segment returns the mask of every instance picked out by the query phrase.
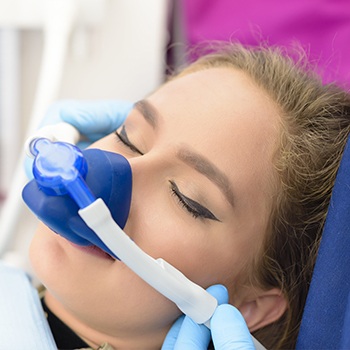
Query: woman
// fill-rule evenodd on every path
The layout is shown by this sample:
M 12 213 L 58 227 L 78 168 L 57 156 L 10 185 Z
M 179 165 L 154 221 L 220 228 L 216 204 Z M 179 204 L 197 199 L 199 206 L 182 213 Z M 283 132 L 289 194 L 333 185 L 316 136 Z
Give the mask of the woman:
M 248 49 L 232 44 L 221 51 L 204 56 L 177 75 L 144 100 L 137 103 L 122 127 L 92 146 L 122 154 L 129 160 L 133 174 L 133 192 L 130 214 L 124 230 L 144 251 L 155 258 L 162 257 L 181 271 L 189 278 L 204 287 L 218 283 L 224 284 L 229 290 L 230 302 L 240 310 L 251 332 L 268 348 L 292 348 L 295 342 L 335 176 L 350 127 L 350 96 L 333 85 L 323 86 L 317 78 L 306 72 L 277 49 Z M 31 244 L 31 259 L 36 273 L 46 287 L 45 300 L 48 309 L 88 345 L 95 348 L 106 342 L 117 349 L 156 349 L 160 347 L 168 330 L 180 313 L 177 308 L 136 276 L 121 262 L 83 250 L 41 225 Z

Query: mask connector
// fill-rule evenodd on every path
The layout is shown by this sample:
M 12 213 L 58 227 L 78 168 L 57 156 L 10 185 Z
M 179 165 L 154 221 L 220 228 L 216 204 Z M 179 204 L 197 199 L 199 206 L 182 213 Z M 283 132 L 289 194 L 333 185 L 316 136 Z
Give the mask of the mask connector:
M 87 164 L 80 149 L 70 144 L 62 142 L 53 142 L 44 138 L 38 138 L 31 141 L 29 145 L 29 151 L 35 158 L 33 164 L 33 175 L 38 184 L 45 193 L 49 195 L 60 196 L 68 193 L 74 200 L 80 208 L 84 208 L 94 202 L 96 198 L 89 189 L 84 180 L 87 173 Z

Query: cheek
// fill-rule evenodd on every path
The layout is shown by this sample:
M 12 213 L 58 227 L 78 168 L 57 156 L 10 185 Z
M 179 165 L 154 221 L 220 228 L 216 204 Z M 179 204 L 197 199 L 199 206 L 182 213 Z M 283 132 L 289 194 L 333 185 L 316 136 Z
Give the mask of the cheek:
M 125 230 L 140 248 L 154 258 L 162 258 L 178 269 L 194 282 L 206 288 L 212 284 L 221 283 L 227 279 L 234 280 L 243 268 L 242 254 L 247 252 L 240 252 L 238 247 L 232 239 L 228 230 L 217 229 L 215 224 L 202 222 L 193 218 L 180 208 L 171 210 L 165 206 L 156 206 L 157 200 L 151 200 L 139 211 L 134 206 Z
M 60 261 L 64 253 L 60 246 L 56 242 L 56 234 L 52 233 L 46 226 L 40 223 L 31 243 L 29 252 L 30 256 L 30 260 L 36 274 L 39 279 L 46 282 L 46 278 L 51 276 L 52 280 L 57 279 L 57 275 L 61 266 L 58 262 Z

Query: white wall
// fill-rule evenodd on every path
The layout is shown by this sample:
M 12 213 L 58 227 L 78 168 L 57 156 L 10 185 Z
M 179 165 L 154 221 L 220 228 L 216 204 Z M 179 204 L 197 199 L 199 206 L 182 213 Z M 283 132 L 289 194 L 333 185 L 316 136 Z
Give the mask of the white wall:
M 110 0 L 105 2 L 106 5 L 102 21 L 96 25 L 92 26 L 77 25 L 72 34 L 61 85 L 57 98 L 76 98 L 80 99 L 115 98 L 137 100 L 157 87 L 163 81 L 163 73 L 165 68 L 164 51 L 167 39 L 166 23 L 167 13 L 167 0 Z M 23 32 L 22 51 L 22 69 L 23 73 L 22 92 L 22 117 L 29 118 L 36 87 L 38 70 L 40 65 L 43 43 L 42 30 L 27 30 Z

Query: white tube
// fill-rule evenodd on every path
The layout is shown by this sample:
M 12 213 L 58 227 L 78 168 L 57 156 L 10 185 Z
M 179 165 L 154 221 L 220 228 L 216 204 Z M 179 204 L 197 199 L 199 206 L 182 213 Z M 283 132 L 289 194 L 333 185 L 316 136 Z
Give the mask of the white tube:
M 7 29 L 3 28 L 0 34 L 0 89 L 1 93 L 0 104 L 0 192 L 6 193 L 13 176 L 13 174 L 21 144 L 20 139 L 20 115 L 19 111 L 20 99 L 20 89 L 19 85 L 20 77 L 20 43 L 19 30 L 13 29 Z
M 79 210 L 79 214 L 85 222 L 99 237 L 114 254 L 124 263 L 139 276 L 158 291 L 169 299 L 176 303 L 180 310 L 191 317 L 196 323 L 203 324 L 210 320 L 217 306 L 217 300 L 205 290 L 185 277 L 180 271 L 162 259 L 155 260 L 139 248 L 123 231 L 114 221 L 108 208 L 100 198 L 86 208 Z

